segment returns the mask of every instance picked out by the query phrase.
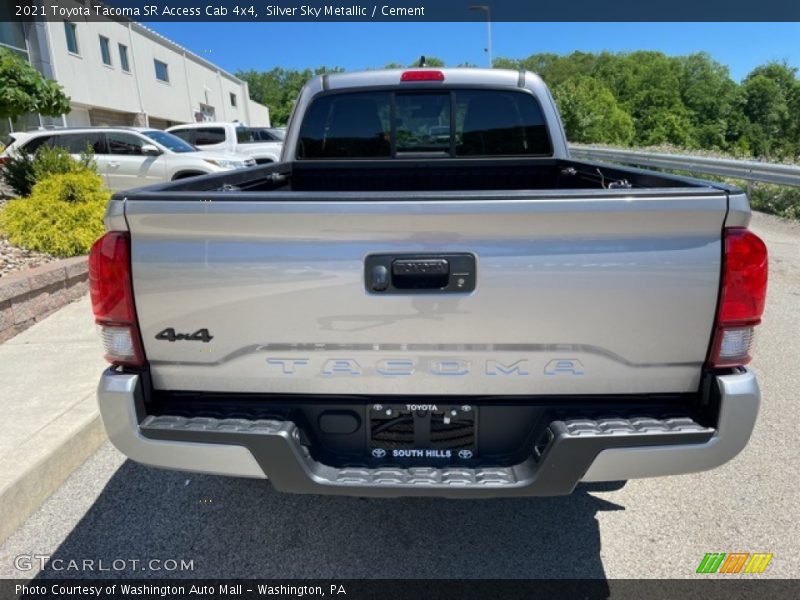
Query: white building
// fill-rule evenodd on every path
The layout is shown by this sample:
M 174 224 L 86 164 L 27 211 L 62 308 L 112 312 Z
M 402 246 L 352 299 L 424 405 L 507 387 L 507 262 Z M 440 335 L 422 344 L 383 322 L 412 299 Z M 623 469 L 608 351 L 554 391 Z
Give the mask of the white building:
M 0 45 L 23 55 L 47 77 L 60 83 L 71 100 L 71 113 L 55 119 L 30 115 L 14 123 L 0 123 L 0 131 L 51 125 L 85 126 L 90 125 L 135 125 L 165 128 L 172 125 L 205 120 L 236 121 L 255 126 L 270 126 L 269 108 L 251 100 L 247 83 L 146 27 L 134 22 L 76 20 L 69 22 L 20 22 L 11 13 L 14 4 L 3 1 L 0 5 Z

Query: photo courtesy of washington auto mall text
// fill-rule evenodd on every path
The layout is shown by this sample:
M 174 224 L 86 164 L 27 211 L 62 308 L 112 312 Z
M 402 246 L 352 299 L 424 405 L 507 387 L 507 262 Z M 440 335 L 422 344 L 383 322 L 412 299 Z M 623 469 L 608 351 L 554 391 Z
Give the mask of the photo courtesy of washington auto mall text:
M 0 7 L 0 600 L 348 598 L 357 600 L 620 599 L 798 599 L 800 439 L 795 426 L 800 375 L 800 4 L 794 0 L 720 0 L 521 2 L 517 0 L 7 0 Z

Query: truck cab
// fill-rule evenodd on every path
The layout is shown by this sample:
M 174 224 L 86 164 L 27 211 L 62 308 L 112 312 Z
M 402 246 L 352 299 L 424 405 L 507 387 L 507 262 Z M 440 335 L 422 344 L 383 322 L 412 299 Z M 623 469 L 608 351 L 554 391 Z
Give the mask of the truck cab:
M 249 127 L 241 123 L 223 122 L 205 122 L 174 126 L 166 130 L 202 150 L 233 152 L 246 155 L 254 159 L 258 165 L 279 162 L 283 145 L 283 140 L 279 133 L 273 132 L 268 128 L 261 128 Z

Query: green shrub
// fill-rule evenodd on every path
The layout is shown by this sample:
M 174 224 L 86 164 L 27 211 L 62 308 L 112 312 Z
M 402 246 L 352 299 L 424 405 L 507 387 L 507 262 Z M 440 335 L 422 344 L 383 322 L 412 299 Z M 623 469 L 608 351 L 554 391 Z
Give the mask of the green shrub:
M 24 152 L 17 152 L 12 157 L 3 167 L 2 176 L 6 184 L 19 196 L 29 196 L 35 183 L 41 181 L 51 175 L 89 171 L 96 173 L 96 166 L 90 146 L 80 155 L 80 159 L 73 158 L 67 149 L 60 147 L 53 147 L 42 145 L 34 155 Z
M 12 155 L 9 161 L 5 163 L 0 171 L 3 180 L 8 187 L 18 196 L 28 196 L 35 182 L 34 165 L 34 156 L 23 152 Z
M 800 189 L 766 184 L 756 184 L 752 186 L 750 197 L 751 205 L 753 209 L 773 214 L 789 219 L 800 219 Z
M 89 148 L 81 154 L 79 159 L 74 159 L 67 149 L 61 147 L 57 147 L 42 146 L 37 150 L 34 161 L 34 174 L 37 182 L 41 181 L 51 175 L 57 174 L 74 173 L 88 170 L 96 173 L 96 166 L 94 162 L 93 156 Z
M 106 206 L 111 194 L 104 186 L 101 178 L 95 172 L 85 171 L 51 175 L 34 186 L 30 197 L 9 201 L 0 214 L 0 232 L 6 235 L 11 243 L 25 248 L 64 257 L 86 254 L 95 240 L 104 233 L 103 218 Z

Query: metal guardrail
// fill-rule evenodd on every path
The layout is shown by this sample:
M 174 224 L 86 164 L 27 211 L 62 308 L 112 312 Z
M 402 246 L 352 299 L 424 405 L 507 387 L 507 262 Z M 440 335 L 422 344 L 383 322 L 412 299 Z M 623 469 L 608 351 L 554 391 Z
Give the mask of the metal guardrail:
M 762 182 L 788 186 L 800 187 L 800 166 L 767 163 L 755 161 L 725 159 L 677 154 L 657 153 L 571 145 L 570 154 L 575 158 L 615 162 L 632 165 L 684 171 L 728 177 L 750 181 Z

